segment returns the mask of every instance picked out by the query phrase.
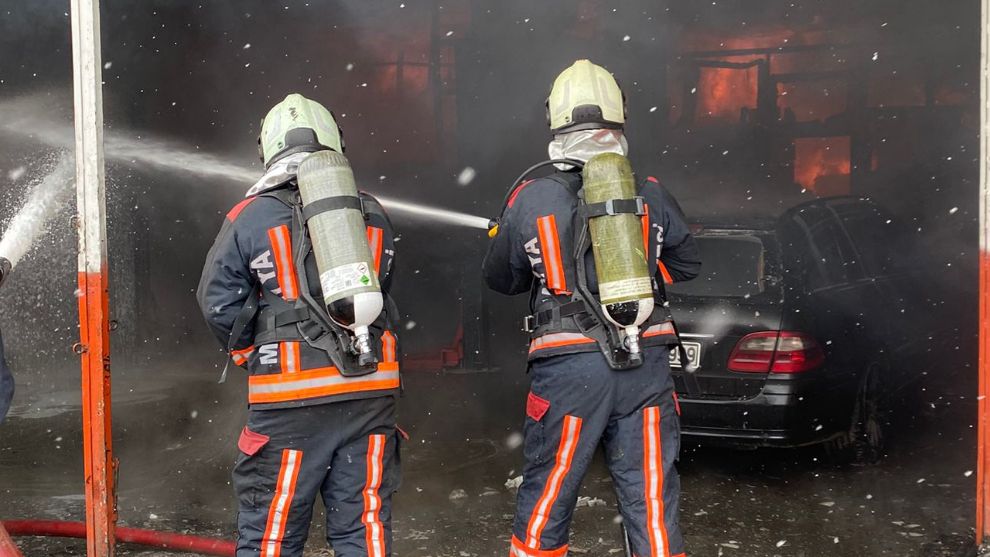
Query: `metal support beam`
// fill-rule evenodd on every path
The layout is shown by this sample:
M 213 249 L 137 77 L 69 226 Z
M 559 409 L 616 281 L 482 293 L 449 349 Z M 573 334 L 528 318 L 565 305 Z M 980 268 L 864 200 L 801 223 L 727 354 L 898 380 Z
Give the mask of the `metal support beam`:
M 74 88 L 75 145 L 77 203 L 77 222 L 79 238 L 78 272 L 79 290 L 80 342 L 75 348 L 81 356 L 84 456 L 87 538 L 88 557 L 111 557 L 114 552 L 114 530 L 116 518 L 115 477 L 116 464 L 112 454 L 111 429 L 108 289 L 104 160 L 103 144 L 102 74 L 99 0 L 72 0 L 71 6 Z
M 987 103 L 990 98 L 990 61 L 988 54 L 990 39 L 990 0 L 981 0 L 981 11 L 980 121 L 980 168 L 979 219 L 980 241 L 979 266 L 979 355 L 978 440 L 976 534 L 977 545 L 983 545 L 988 530 L 990 518 L 990 451 L 990 384 L 990 214 L 990 185 L 987 180 L 990 175 L 990 110 Z

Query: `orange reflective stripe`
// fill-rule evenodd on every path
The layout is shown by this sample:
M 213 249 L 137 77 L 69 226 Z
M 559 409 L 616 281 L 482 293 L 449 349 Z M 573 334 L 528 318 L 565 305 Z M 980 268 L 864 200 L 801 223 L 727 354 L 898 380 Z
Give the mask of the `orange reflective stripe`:
M 377 227 L 369 226 L 367 228 L 367 234 L 369 246 L 373 257 L 374 268 L 376 273 L 380 273 L 380 267 L 382 258 L 383 242 L 383 230 Z
M 268 233 L 277 269 L 277 275 L 283 298 L 290 301 L 298 298 L 298 285 L 294 263 L 292 258 L 291 239 L 288 226 L 283 225 L 269 229 Z
M 527 527 L 527 538 L 526 547 L 534 549 L 540 549 L 540 539 L 544 528 L 548 521 L 552 507 L 559 495 L 561 486 L 572 465 L 573 457 L 579 441 L 582 419 L 568 414 L 564 420 L 562 434 L 556 457 L 556 463 L 548 478 L 542 495 L 535 507 Z
M 340 374 L 336 367 L 330 367 L 310 369 L 290 375 L 286 374 L 270 374 L 254 375 L 249 378 L 249 385 L 255 386 L 276 385 L 291 383 L 323 378 L 337 378 L 347 381 L 353 380 Z M 398 366 L 393 362 L 384 362 L 375 373 L 362 376 L 358 378 L 372 378 L 381 373 L 393 373 L 398 370 Z
M 642 335 L 643 338 L 647 338 L 665 335 L 673 335 L 674 333 L 673 325 L 669 322 L 662 323 L 651 326 L 644 331 Z
M 537 225 L 542 257 L 545 269 L 546 286 L 555 293 L 562 293 L 567 291 L 566 278 L 561 255 L 555 215 L 550 215 L 537 218 Z
M 400 385 L 398 375 L 394 378 L 381 380 L 356 380 L 344 385 L 335 385 L 287 390 L 276 393 L 249 394 L 249 403 L 258 404 L 284 402 L 359 392 L 398 389 Z
M 563 557 L 567 555 L 568 549 L 568 544 L 553 550 L 539 550 L 527 547 L 516 537 L 512 535 L 509 557 Z
M 663 498 L 663 486 L 664 482 L 662 444 L 660 429 L 660 421 L 661 417 L 659 407 L 649 407 L 644 410 L 643 438 L 644 442 L 644 466 L 645 492 L 647 508 L 647 522 L 646 526 L 650 547 L 650 553 L 648 557 L 670 557 L 670 553 L 666 528 Z
M 391 332 L 387 330 L 383 332 L 381 339 L 382 344 L 383 362 L 397 362 L 396 353 L 396 338 Z
M 366 463 L 366 483 L 363 491 L 364 509 L 362 520 L 366 530 L 366 542 L 369 557 L 385 557 L 385 550 L 384 527 L 379 517 L 382 506 L 382 502 L 378 492 L 382 483 L 384 454 L 386 443 L 386 436 L 379 434 L 369 435 L 369 442 Z
M 300 342 L 280 342 L 280 365 L 282 373 L 294 373 L 299 372 L 301 368 L 300 351 Z
M 398 365 L 396 362 L 382 362 L 375 373 L 351 378 L 342 376 L 335 367 L 320 368 L 292 373 L 257 375 L 248 378 L 248 397 L 251 404 L 282 402 L 365 391 L 397 389 L 400 385 Z
M 673 284 L 673 278 L 669 273 L 666 267 L 662 261 L 658 260 L 657 263 L 665 284 Z
M 590 343 L 594 343 L 595 340 L 578 333 L 550 333 L 532 340 L 530 345 L 529 354 L 538 350 L 558 347 Z
M 642 228 L 644 243 L 644 253 L 648 262 L 651 256 L 650 255 L 649 244 L 650 234 L 649 236 L 650 229 L 649 210 L 649 206 L 644 203 L 644 208 L 645 214 L 641 218 Z
M 339 377 L 345 380 L 351 380 L 341 375 L 336 367 L 330 366 L 331 367 L 317 368 L 301 371 L 291 376 L 277 373 L 271 374 L 254 375 L 249 378 L 249 385 L 274 385 L 325 377 Z M 361 377 L 363 378 L 374 377 L 376 373 L 383 372 L 395 372 L 399 370 L 398 362 L 382 362 L 375 373 Z
M 280 557 L 282 542 L 285 531 L 285 525 L 296 487 L 302 455 L 302 451 L 287 449 L 283 449 L 282 459 L 274 496 L 269 511 L 265 533 L 261 541 L 263 557 Z
M 230 353 L 231 360 L 237 365 L 241 365 L 246 362 L 251 353 L 253 353 L 255 349 L 253 345 L 246 348 L 238 350 L 235 350 Z

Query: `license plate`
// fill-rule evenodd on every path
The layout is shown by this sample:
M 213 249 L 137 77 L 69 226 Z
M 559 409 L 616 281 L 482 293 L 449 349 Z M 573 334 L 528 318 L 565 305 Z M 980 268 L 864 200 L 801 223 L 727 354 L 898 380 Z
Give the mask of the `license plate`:
M 683 342 L 683 345 L 692 366 L 696 368 L 700 366 L 701 358 L 701 343 L 695 342 Z M 682 366 L 680 351 L 676 346 L 672 346 L 669 355 L 669 360 L 671 368 L 681 368 Z

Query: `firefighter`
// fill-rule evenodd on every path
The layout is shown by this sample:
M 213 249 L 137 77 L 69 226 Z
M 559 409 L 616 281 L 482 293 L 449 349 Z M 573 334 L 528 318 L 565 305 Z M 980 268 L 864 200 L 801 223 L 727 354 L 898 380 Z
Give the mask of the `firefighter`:
M 14 377 L 5 362 L 2 335 L 0 335 L 0 421 L 2 423 L 10 408 L 14 392 Z
M 581 59 L 558 75 L 547 100 L 547 116 L 553 136 L 549 146 L 550 160 L 569 159 L 577 164 L 558 163 L 550 176 L 520 183 L 509 194 L 482 268 L 488 287 L 507 296 L 530 292 L 532 314 L 524 320 L 524 328 L 531 333 L 528 361 L 531 388 L 527 399 L 523 449 L 526 462 L 518 494 L 510 553 L 514 557 L 562 556 L 567 553 L 569 528 L 580 484 L 599 442 L 603 442 L 633 554 L 642 557 L 672 557 L 684 554 L 684 542 L 678 525 L 679 479 L 675 466 L 679 449 L 679 418 L 668 353 L 677 340 L 671 317 L 662 299 L 663 285 L 696 277 L 701 267 L 698 250 L 675 200 L 653 176 L 638 185 L 642 227 L 635 240 L 645 251 L 657 304 L 642 328 L 638 368 L 615 360 L 624 348 L 608 345 L 607 326 L 590 306 L 599 302 L 579 298 L 578 291 L 598 293 L 598 286 L 591 252 L 574 251 L 583 221 L 577 217 L 582 181 L 579 165 L 602 153 L 626 154 L 624 95 L 614 77 L 604 68 Z M 580 260 L 586 271 L 580 273 L 575 262 Z
M 367 241 L 387 304 L 369 330 L 376 363 L 369 371 L 346 372 L 340 363 L 352 347 L 325 341 L 343 338 L 347 334 L 327 318 L 326 307 L 311 301 L 323 299 L 309 232 L 304 225 L 313 215 L 303 217 L 296 173 L 305 159 L 318 151 L 344 152 L 341 133 L 332 113 L 320 104 L 293 93 L 271 109 L 262 122 L 259 150 L 267 172 L 228 214 L 208 255 L 196 297 L 211 330 L 229 353 L 230 361 L 247 369 L 249 414 L 236 446 L 240 452 L 231 475 L 238 502 L 238 556 L 301 556 L 307 538 L 315 497 L 321 496 L 327 510 L 327 539 L 338 557 L 384 557 L 391 554 L 391 498 L 399 483 L 398 432 L 395 423 L 396 399 L 400 389 L 397 340 L 391 322 L 398 316 L 388 297 L 395 244 L 392 226 L 378 201 L 362 192 L 359 206 L 365 221 L 357 220 L 361 243 Z M 351 249 L 346 240 L 335 238 L 339 250 Z
M 2 422 L 10 408 L 14 392 L 14 379 L 12 374 L 5 361 L 2 334 L 0 334 L 0 422 Z M 0 256 L 0 286 L 8 276 L 12 267 L 10 261 Z

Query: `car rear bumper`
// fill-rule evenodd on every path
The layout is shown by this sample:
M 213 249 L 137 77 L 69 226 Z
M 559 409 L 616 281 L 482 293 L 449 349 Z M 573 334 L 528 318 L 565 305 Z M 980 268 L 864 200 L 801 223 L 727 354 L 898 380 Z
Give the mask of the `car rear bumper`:
M 812 378 L 785 377 L 768 379 L 761 394 L 747 399 L 714 399 L 692 398 L 680 393 L 681 419 L 681 431 L 684 436 L 708 442 L 748 447 L 793 447 L 824 442 L 848 430 L 855 389 L 833 384 L 824 387 Z
M 718 445 L 748 448 L 765 447 L 787 448 L 818 444 L 840 435 L 841 431 L 823 431 L 811 433 L 793 429 L 767 429 L 761 430 L 695 427 L 691 426 L 682 426 L 682 436 L 699 441 Z

